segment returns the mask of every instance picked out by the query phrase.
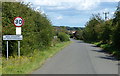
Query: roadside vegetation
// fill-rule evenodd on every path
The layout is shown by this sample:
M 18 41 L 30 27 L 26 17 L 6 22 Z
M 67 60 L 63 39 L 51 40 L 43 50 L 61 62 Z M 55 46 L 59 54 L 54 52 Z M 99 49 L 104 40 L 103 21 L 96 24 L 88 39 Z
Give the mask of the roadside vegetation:
M 61 32 L 59 33 L 58 34 L 58 38 L 59 38 L 61 42 L 68 41 L 69 41 L 69 37 L 70 39 L 69 35 L 65 34 L 67 33 Z
M 71 43 L 69 39 L 69 38 L 68 34 L 64 31 L 56 31 L 53 27 L 50 20 L 49 20 L 45 14 L 42 14 L 40 10 L 37 10 L 31 7 L 30 3 L 26 4 L 21 2 L 3 2 L 2 5 L 2 35 L 15 35 L 15 28 L 16 28 L 13 24 L 13 19 L 18 16 L 22 17 L 25 21 L 24 25 L 22 26 L 22 30 L 23 40 L 21 40 L 21 55 L 22 56 L 18 57 L 17 48 L 17 41 L 9 41 L 9 58 L 10 59 L 6 60 L 6 41 L 2 41 L 2 67 L 2 74 L 26 74 L 36 69 L 42 65 L 45 61 L 47 58 L 51 57 L 56 53 L 66 46 Z M 60 33 L 55 33 L 58 32 Z
M 102 18 L 100 15 L 101 14 L 93 14 L 89 21 L 86 24 L 84 29 L 76 31 L 77 32 L 73 35 L 77 38 L 75 39 L 80 39 L 85 41 L 86 42 L 92 43 L 99 47 L 103 48 L 104 50 L 105 51 L 111 55 L 112 56 L 117 57 L 115 58 L 120 59 L 120 6 L 118 6 L 114 14 L 114 17 L 112 19 L 104 20 Z
M 2 75 L 2 58 L 0 56 L 0 76 Z
M 0 9 L 0 52 L 2 52 L 2 26 L 1 19 L 2 13 L 2 9 Z M 0 76 L 1 76 L 2 72 L 2 58 L 0 56 Z M 2 8 L 2 4 L 0 0 L 0 8 Z
M 32 56 L 32 54 L 35 48 L 36 49 L 43 49 L 49 46 L 51 46 L 52 41 L 53 37 L 52 25 L 50 21 L 46 16 L 45 14 L 41 14 L 40 12 L 33 10 L 35 9 L 30 8 L 29 3 L 27 4 L 16 2 L 3 2 L 2 5 L 2 27 L 3 25 L 2 31 L 2 35 L 14 35 L 16 34 L 15 30 L 16 28 L 13 23 L 13 19 L 18 16 L 22 17 L 25 21 L 24 25 L 22 26 L 22 30 L 23 40 L 21 42 L 21 55 L 30 56 Z M 9 41 L 9 56 L 16 56 L 17 54 L 17 41 Z M 3 46 L 2 51 L 4 57 L 6 54 L 6 41 L 2 41 Z
M 2 74 L 27 74 L 38 68 L 40 68 L 42 65 L 46 60 L 47 59 L 51 57 L 61 50 L 69 44 L 72 42 L 69 41 L 67 42 L 63 42 L 57 43 L 54 47 L 50 47 L 40 51 L 40 50 L 35 49 L 33 55 L 34 56 L 29 57 L 25 56 L 21 56 L 20 58 L 17 56 L 14 57 L 12 56 L 9 57 L 9 60 L 6 60 L 6 58 L 3 58 L 3 60 L 2 65 L 3 63 L 2 68 L 3 66 L 2 70 Z

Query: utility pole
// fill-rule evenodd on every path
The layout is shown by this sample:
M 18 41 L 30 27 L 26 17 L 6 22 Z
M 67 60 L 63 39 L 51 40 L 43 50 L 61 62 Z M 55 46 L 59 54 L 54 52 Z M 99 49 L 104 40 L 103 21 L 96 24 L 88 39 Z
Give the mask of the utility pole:
M 105 22 L 108 18 L 108 16 L 109 12 L 103 12 L 103 13 L 105 16 Z
M 120 0 L 118 3 L 118 7 L 120 7 Z
M 119 0 L 118 4 L 117 8 L 118 6 L 118 11 L 120 11 L 120 2 Z

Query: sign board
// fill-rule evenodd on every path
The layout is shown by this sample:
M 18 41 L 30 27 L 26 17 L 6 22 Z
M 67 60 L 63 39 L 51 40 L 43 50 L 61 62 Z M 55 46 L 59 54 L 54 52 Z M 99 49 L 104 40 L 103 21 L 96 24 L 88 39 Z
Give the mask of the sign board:
M 19 27 L 21 27 L 24 23 L 24 19 L 23 21 L 22 17 L 15 17 L 14 20 L 14 26 Z
M 16 27 L 16 35 L 21 35 L 21 27 Z
M 21 35 L 3 35 L 3 40 L 22 40 L 23 38 L 23 36 Z

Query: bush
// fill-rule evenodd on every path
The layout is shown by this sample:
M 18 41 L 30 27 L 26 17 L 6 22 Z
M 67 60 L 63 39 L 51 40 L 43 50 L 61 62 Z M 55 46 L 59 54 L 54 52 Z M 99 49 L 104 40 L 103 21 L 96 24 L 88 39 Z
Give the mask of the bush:
M 52 42 L 51 46 L 55 46 L 56 44 L 60 42 L 60 39 L 58 38 L 54 38 L 52 41 Z
M 68 35 L 65 33 L 61 32 L 59 33 L 58 34 L 58 38 L 59 38 L 61 42 L 68 41 L 70 40 Z
M 93 43 L 98 47 L 100 47 L 102 44 L 101 40 L 100 42 Z
M 106 49 L 106 48 L 110 48 L 110 45 L 108 44 L 103 44 L 99 47 Z
M 120 49 L 120 21 L 119 24 L 117 24 L 114 30 L 113 34 L 112 39 L 114 46 L 115 47 L 119 49 Z
M 21 55 L 25 56 L 34 53 L 32 52 L 36 49 L 40 50 L 46 48 L 46 47 L 50 47 L 52 42 L 53 36 L 53 27 L 50 25 L 52 25 L 50 21 L 46 16 L 46 15 L 41 14 L 41 13 L 34 10 L 27 5 L 29 4 L 26 4 L 18 2 L 3 2 L 2 5 L 2 27 L 3 25 L 2 30 L 2 35 L 15 35 L 15 28 L 16 28 L 13 23 L 13 19 L 18 16 L 21 16 L 25 21 L 24 25 L 22 26 L 22 30 L 23 40 L 21 40 Z M 17 55 L 17 41 L 9 41 L 9 56 L 12 56 Z M 3 54 L 1 55 L 5 56 L 6 54 L 6 41 L 2 41 L 3 46 L 2 47 L 2 52 Z

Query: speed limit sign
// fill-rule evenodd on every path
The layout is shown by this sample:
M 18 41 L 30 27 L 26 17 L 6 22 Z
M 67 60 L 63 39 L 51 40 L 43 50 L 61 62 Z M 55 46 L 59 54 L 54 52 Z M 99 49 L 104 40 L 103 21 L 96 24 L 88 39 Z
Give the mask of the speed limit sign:
M 14 20 L 14 26 L 19 27 L 21 27 L 24 23 L 24 19 L 23 21 L 22 17 L 15 17 Z

